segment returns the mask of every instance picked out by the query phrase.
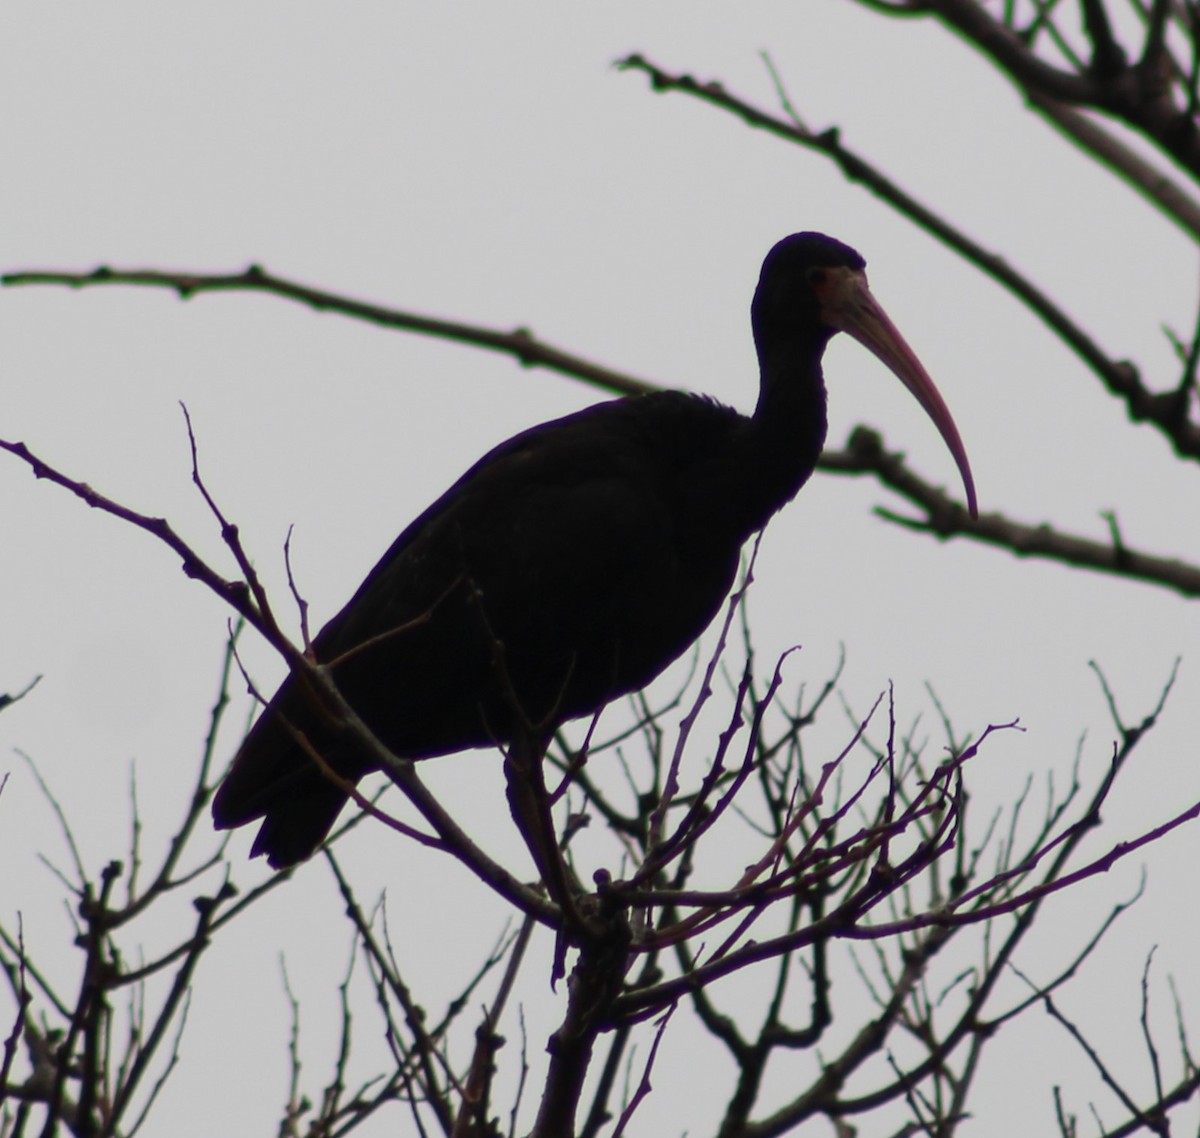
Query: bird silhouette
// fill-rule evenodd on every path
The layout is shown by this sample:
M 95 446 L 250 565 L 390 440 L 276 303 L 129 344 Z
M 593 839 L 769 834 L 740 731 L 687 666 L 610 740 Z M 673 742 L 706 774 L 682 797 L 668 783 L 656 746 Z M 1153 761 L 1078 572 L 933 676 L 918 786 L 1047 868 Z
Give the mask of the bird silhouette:
M 826 394 L 820 361 L 831 336 L 844 330 L 878 356 L 915 395 L 942 435 L 961 473 L 971 514 L 977 509 L 968 458 L 949 411 L 927 373 L 867 288 L 864 258 L 845 244 L 818 233 L 799 233 L 779 241 L 766 256 L 750 311 L 761 381 L 756 409 L 748 417 L 707 397 L 668 390 L 610 401 L 524 431 L 488 452 L 399 535 L 350 600 L 311 643 L 316 661 L 330 666 L 338 691 L 379 739 L 397 755 L 414 760 L 509 742 L 529 729 L 544 734 L 648 683 L 692 644 L 712 620 L 735 581 L 742 545 L 797 493 L 815 469 L 826 435 Z M 251 852 L 282 868 L 310 856 L 328 834 L 348 797 L 309 757 L 297 733 L 344 779 L 354 782 L 377 768 L 348 731 L 293 674 L 284 681 L 247 736 L 212 804 L 216 827 L 233 828 L 262 818 Z

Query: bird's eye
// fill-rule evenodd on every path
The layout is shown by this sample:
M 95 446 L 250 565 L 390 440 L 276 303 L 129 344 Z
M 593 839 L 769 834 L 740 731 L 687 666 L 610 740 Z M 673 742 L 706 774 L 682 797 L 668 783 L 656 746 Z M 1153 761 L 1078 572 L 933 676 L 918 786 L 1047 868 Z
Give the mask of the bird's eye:
M 825 283 L 827 274 L 825 268 L 814 267 L 807 270 L 807 280 L 813 286 L 818 288 Z

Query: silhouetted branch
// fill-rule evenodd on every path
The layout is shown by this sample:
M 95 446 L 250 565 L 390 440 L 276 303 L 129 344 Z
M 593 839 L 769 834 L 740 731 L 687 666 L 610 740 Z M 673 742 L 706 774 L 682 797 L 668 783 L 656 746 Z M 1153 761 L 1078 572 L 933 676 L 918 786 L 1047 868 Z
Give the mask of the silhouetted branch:
M 220 526 L 221 535 L 246 579 L 238 581 L 226 580 L 175 532 L 166 519 L 149 517 L 113 501 L 82 482 L 71 479 L 33 454 L 23 443 L 0 440 L 0 447 L 28 463 L 36 477 L 49 479 L 90 505 L 150 534 L 175 552 L 182 560 L 185 573 L 203 583 L 265 637 L 346 728 L 379 769 L 384 770 L 450 850 L 505 899 L 547 923 L 555 923 L 557 908 L 486 855 L 426 788 L 412 761 L 395 756 L 379 741 L 344 700 L 333 681 L 331 666 L 315 664 L 279 629 L 265 593 L 239 538 L 238 528 L 227 520 L 208 492 L 198 471 L 194 439 L 190 435 L 193 459 L 193 479 Z M 299 740 L 316 762 L 323 766 L 323 760 L 304 739 Z
M 886 451 L 881 434 L 871 428 L 859 427 L 852 432 L 844 451 L 825 451 L 820 469 L 839 474 L 869 474 L 922 510 L 924 517 L 904 516 L 881 506 L 875 510 L 880 517 L 912 530 L 945 539 L 960 537 L 1001 548 L 1021 557 L 1037 558 L 1161 586 L 1187 597 L 1200 597 L 1200 567 L 1183 561 L 1139 552 L 1122 543 L 1106 543 L 1070 535 L 1047 523 L 1034 525 L 1013 521 L 996 512 L 985 512 L 972 520 L 965 507 L 939 487 L 921 478 L 907 466 L 901 453 Z
M 905 517 L 882 507 L 876 513 L 913 531 L 930 533 L 944 539 L 960 535 L 1026 557 L 1035 557 L 1159 585 L 1190 597 L 1200 595 L 1200 566 L 1069 535 L 1047 524 L 1032 525 L 1011 521 L 998 512 L 988 512 L 974 521 L 955 499 L 911 469 L 901 453 L 885 451 L 878 431 L 861 426 L 853 432 L 844 451 L 825 450 L 818 468 L 831 473 L 871 475 L 924 511 L 924 518 Z M 86 502 L 144 530 L 166 543 L 181 557 L 185 573 L 202 581 L 287 656 L 286 640 L 269 608 L 264 610 L 265 594 L 241 548 L 236 528 L 225 519 L 211 498 L 207 500 L 222 528 L 223 537 L 239 562 L 245 581 L 228 580 L 215 572 L 175 534 L 166 520 L 143 515 L 111 501 L 86 484 L 69 478 L 29 450 L 25 443 L 0 440 L 0 447 L 26 462 L 37 477 L 54 481 Z M 559 370 L 617 393 L 650 389 L 650 385 L 613 372 L 605 372 L 613 381 L 601 380 L 595 365 L 576 359 L 580 367 L 572 372 L 565 363 Z M 1186 406 L 1194 379 L 1194 363 L 1180 388 L 1160 396 L 1145 396 L 1161 408 Z M 151 274 L 185 293 L 189 282 L 207 279 L 190 275 Z M 107 271 L 102 283 L 126 283 L 139 275 Z M 195 441 L 188 426 L 193 452 L 193 479 L 204 493 L 196 462 Z M 1196 454 L 1200 456 L 1200 427 L 1196 428 Z M 57 274 L 60 283 L 74 279 L 70 274 Z M 92 274 L 78 279 L 91 283 Z
M 14 695 L 6 693 L 0 693 L 0 711 L 23 699 L 27 695 L 35 688 L 42 678 L 41 675 L 37 675 L 22 689 Z
M 110 285 L 141 286 L 171 290 L 184 300 L 209 292 L 260 292 L 292 300 L 317 310 L 332 312 L 394 330 L 402 330 L 493 351 L 512 357 L 526 368 L 544 368 L 617 394 L 639 394 L 656 389 L 653 385 L 629 375 L 608 369 L 537 339 L 528 329 L 520 328 L 508 332 L 436 318 L 366 302 L 305 285 L 274 275 L 254 264 L 240 273 L 220 274 L 163 271 L 155 269 L 127 270 L 102 266 L 84 274 L 35 269 L 0 275 L 0 284 L 8 286 L 37 285 L 63 285 L 75 288 Z
M 976 0 L 924 0 L 919 10 L 940 20 L 984 54 L 1024 92 L 1035 92 L 1060 101 L 1107 113 L 1144 137 L 1194 178 L 1200 178 L 1200 132 L 1189 114 L 1191 92 L 1169 76 L 1188 76 L 1191 69 L 1175 63 L 1164 67 L 1165 40 L 1162 31 L 1169 7 L 1155 2 L 1140 60 L 1131 64 L 1113 34 L 1103 0 L 1083 0 L 1086 28 L 1093 45 L 1093 59 L 1085 69 L 1069 59 L 1067 68 L 1055 67 L 1036 54 L 1040 38 L 1018 28 L 1009 4 L 998 8 L 995 14 Z M 1053 41 L 1060 51 L 1066 37 Z
M 250 589 L 244 582 L 227 580 L 210 568 L 177 534 L 166 519 L 152 517 L 123 506 L 80 481 L 73 480 L 33 453 L 23 442 L 0 439 L 0 449 L 10 452 L 28 465 L 36 478 L 45 479 L 67 490 L 86 504 L 148 533 L 170 548 L 180 557 L 184 574 L 199 580 L 269 640 L 278 634 L 266 622 L 252 600 Z
M 1114 133 L 1099 126 L 1094 118 L 1044 93 L 1031 90 L 1027 92 L 1030 104 L 1053 126 L 1073 141 L 1075 145 L 1177 224 L 1190 239 L 1200 242 L 1200 203 L 1168 171 L 1154 165 Z
M 4 1102 L 19 1044 L 24 1035 L 29 1006 L 32 998 L 27 985 L 26 963 L 23 922 L 19 916 L 15 943 L 17 959 L 10 961 L 0 955 L 0 962 L 13 995 L 16 1009 L 12 1027 L 4 1040 L 2 1055 L 0 1059 L 0 1107 Z
M 1190 419 L 1188 405 L 1172 391 L 1154 393 L 1144 384 L 1134 363 L 1109 357 L 1086 331 L 1069 317 L 1065 309 L 997 254 L 976 242 L 938 213 L 918 201 L 860 155 L 844 146 L 837 127 L 815 132 L 804 126 L 793 112 L 784 120 L 728 92 L 720 83 L 699 81 L 689 75 L 670 73 L 636 53 L 618 61 L 619 68 L 646 73 L 655 91 L 678 91 L 733 114 L 751 126 L 829 158 L 837 164 L 847 180 L 861 185 L 1007 290 L 1040 319 L 1093 371 L 1109 393 L 1122 401 L 1132 420 L 1151 423 L 1167 438 L 1178 457 L 1200 461 L 1200 424 Z M 983 11 L 974 0 L 964 6 Z
M 1032 847 L 1008 859 L 988 880 L 976 880 L 979 851 L 968 858 L 962 768 L 989 738 L 959 739 L 941 710 L 951 758 L 926 765 L 889 714 L 882 746 L 866 745 L 866 770 L 850 774 L 851 747 L 808 777 L 796 745 L 760 745 L 767 719 L 781 718 L 795 739 L 813 719 L 767 684 L 744 712 L 745 752 L 763 778 L 742 782 L 741 799 L 757 784 L 768 808 L 751 829 L 765 845 L 733 889 L 695 890 L 653 888 L 633 891 L 601 870 L 596 894 L 578 897 L 590 919 L 572 934 L 577 945 L 565 1016 L 551 1039 L 551 1060 L 534 1134 L 557 1138 L 583 1110 L 588 1135 L 599 1134 L 626 1043 L 637 1022 L 691 997 L 701 1022 L 726 1045 L 738 1074 L 721 1135 L 778 1135 L 814 1116 L 848 1117 L 890 1102 L 903 1104 L 930 1125 L 960 1117 L 985 1044 L 999 1024 L 1020 1014 L 1022 1006 L 987 1016 L 996 983 L 1050 886 L 1078 879 L 1065 871 L 1068 853 L 1094 822 L 1125 758 L 1156 724 L 1169 684 L 1157 706 L 1137 724 L 1126 725 L 1114 711 L 1123 744 L 1112 773 L 1073 824 L 1056 808 L 1046 810 L 1061 832 L 1037 826 Z M 431 1024 L 400 975 L 393 952 L 356 901 L 349 880 L 328 856 L 370 972 L 394 1057 L 394 1070 L 370 1076 L 350 1092 L 348 974 L 341 987 L 343 1023 L 340 1057 L 320 1096 L 304 1097 L 296 1053 L 286 1111 L 297 1134 L 348 1133 L 388 1103 L 411 1109 L 419 1133 L 431 1114 L 450 1135 L 478 1133 L 493 1116 L 493 1073 L 501 1046 L 500 1020 L 521 968 L 533 923 L 527 916 L 520 935 L 503 939 L 439 1024 Z M 149 1053 L 165 1056 L 148 1094 L 151 1102 L 174 1064 L 194 962 L 220 924 L 200 908 L 201 925 L 169 956 L 179 961 L 158 1012 L 137 1021 L 149 1055 L 130 1062 L 116 1101 L 125 1113 L 151 1071 Z M 925 995 L 926 976 L 943 947 L 977 922 L 1020 905 L 1014 929 L 964 988 L 951 1024 L 940 1025 L 943 1003 Z M 866 938 L 879 945 L 878 1011 L 835 1047 L 826 1033 L 836 1014 L 826 956 L 838 940 Z M 775 982 L 760 1024 L 749 1032 L 722 1012 L 712 980 L 753 963 L 772 964 Z M 496 998 L 482 1016 L 466 1064 L 452 1063 L 446 1031 L 481 978 L 503 958 L 507 961 Z M 706 945 L 716 924 L 695 925 L 692 940 L 677 942 L 677 972 L 667 975 L 657 942 L 693 906 L 709 907 L 735 921 L 734 930 Z M 796 1074 L 792 1099 L 763 1114 L 762 1088 L 772 1065 L 821 1045 L 822 1060 L 811 1077 Z M 84 940 L 91 960 L 108 960 L 107 937 L 127 922 L 99 896 L 85 909 Z M 49 1065 L 61 1087 L 54 1113 L 76 1128 L 100 1106 L 95 1092 L 77 1097 L 53 1061 Z M 793 973 L 809 985 L 810 1021 L 793 1025 L 786 1019 L 784 997 Z M 105 1002 L 90 998 L 67 1011 L 84 1042 Z M 625 1106 L 626 1114 L 646 1096 L 660 1021 Z M 892 1071 L 887 1082 L 862 1091 L 871 1059 L 886 1045 Z M 788 932 L 754 941 L 747 935 L 779 903 Z M 161 961 L 105 979 L 104 992 L 146 981 Z M 1064 986 L 1103 934 L 1103 928 L 1042 991 Z M 929 873 L 947 853 L 956 859 L 949 890 Z M 898 1035 L 918 1040 L 925 1058 L 902 1059 L 893 1041 Z M 100 1081 L 108 1062 L 99 1048 L 81 1068 Z M 696 798 L 684 780 L 673 794 L 682 815 Z M 658 807 L 634 782 L 644 820 Z M 659 795 L 664 791 L 665 754 L 651 770 Z M 603 1067 L 590 1105 L 582 1100 L 597 1065 Z M 1148 838 L 1110 850 L 1107 865 Z M 929 902 L 916 902 L 910 887 L 925 881 Z M 166 895 L 175 877 L 157 874 L 159 895 Z M 1016 888 L 1036 870 L 1043 873 L 1040 885 Z M 236 904 L 229 895 L 219 901 L 227 922 Z M 689 863 L 697 843 L 689 840 L 677 861 Z M 601 1065 L 597 1053 L 607 1032 L 612 1038 Z M 112 868 L 104 878 L 110 893 L 120 871 Z M 751 820 L 751 803 L 740 801 L 737 813 Z M 748 698 L 740 681 L 730 699 Z M 14 1093 L 27 1096 L 34 1085 L 26 1081 Z M 227 647 L 223 687 L 231 673 Z M 130 911 L 146 909 L 134 894 Z M 649 826 L 634 829 L 648 843 Z M 679 763 L 678 778 L 695 765 Z M 644 967 L 627 976 L 640 955 Z
M 1030 104 L 1081 149 L 1151 202 L 1195 240 L 1200 240 L 1200 201 L 1174 178 L 1169 167 L 1148 162 L 1097 116 L 1074 109 L 1081 104 L 1108 113 L 1139 131 L 1172 160 L 1189 167 L 1187 153 L 1196 154 L 1194 118 L 1197 107 L 1197 32 L 1194 8 L 1154 1 L 1140 60 L 1131 66 L 1128 53 L 1117 41 L 1103 0 L 1083 0 L 1085 24 L 1093 46 L 1092 63 L 1085 63 L 1073 51 L 1069 37 L 1059 32 L 1051 5 L 1041 5 L 1035 20 L 1021 26 L 1013 4 L 999 16 L 968 0 L 940 0 L 900 3 L 859 0 L 860 4 L 888 16 L 922 15 L 942 20 L 1008 73 Z M 1165 26 L 1173 16 L 1191 47 L 1192 60 L 1188 65 L 1173 57 L 1166 43 Z M 1067 70 L 1042 67 L 1037 48 L 1048 41 Z M 1073 77 L 1082 81 L 1065 90 L 1059 85 Z

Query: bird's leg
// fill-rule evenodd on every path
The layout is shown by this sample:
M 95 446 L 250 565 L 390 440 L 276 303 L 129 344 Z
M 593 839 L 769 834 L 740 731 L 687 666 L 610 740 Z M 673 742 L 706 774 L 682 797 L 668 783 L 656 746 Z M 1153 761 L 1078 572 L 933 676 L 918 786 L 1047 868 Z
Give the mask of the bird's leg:
M 550 899 L 558 906 L 564 918 L 559 927 L 552 977 L 552 985 L 565 975 L 565 934 L 586 932 L 587 924 L 575 900 L 584 891 L 568 866 L 555 834 L 551 800 L 546 787 L 543 763 L 557 720 L 557 707 L 535 722 L 524 707 L 509 671 L 505 642 L 495 633 L 488 619 L 483 591 L 467 577 L 485 634 L 490 640 L 494 675 L 512 716 L 508 746 L 503 748 L 506 791 L 512 817 L 529 851 Z
M 574 897 L 579 886 L 571 887 L 570 874 L 556 839 L 549 798 L 544 777 L 543 760 L 548 740 L 532 730 L 517 732 L 505 755 L 504 767 L 510 811 L 551 898 L 567 913 L 575 913 Z
M 557 927 L 551 977 L 552 989 L 566 974 L 566 954 L 570 943 L 582 943 L 594 938 L 593 922 L 588 922 L 576 901 L 583 890 L 564 858 L 562 849 L 556 839 L 549 795 L 545 783 L 543 762 L 549 739 L 548 733 L 525 729 L 517 732 L 505 755 L 504 767 L 509 804 L 514 821 L 528 848 L 548 893 L 563 915 Z
M 512 716 L 511 740 L 503 750 L 506 790 L 511 814 L 550 896 L 575 926 L 581 922 L 574 900 L 575 894 L 582 891 L 577 883 L 571 888 L 569 871 L 555 836 L 551 804 L 544 777 L 543 761 L 553 735 L 554 711 L 539 723 L 533 721 L 523 706 L 509 672 L 505 643 L 494 631 L 488 619 L 482 590 L 467 577 L 483 628 L 491 643 L 493 672 Z

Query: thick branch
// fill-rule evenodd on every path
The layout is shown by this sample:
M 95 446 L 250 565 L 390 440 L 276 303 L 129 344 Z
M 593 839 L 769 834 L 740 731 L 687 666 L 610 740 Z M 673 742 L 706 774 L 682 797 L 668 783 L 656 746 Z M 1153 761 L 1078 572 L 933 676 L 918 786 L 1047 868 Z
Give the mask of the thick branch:
M 969 41 L 1012 79 L 1026 95 L 1036 93 L 1056 100 L 1108 112 L 1151 140 L 1158 148 L 1192 176 L 1200 179 L 1200 133 L 1184 109 L 1176 107 L 1166 84 L 1147 83 L 1147 74 L 1138 66 L 1119 66 L 1109 51 L 1103 71 L 1090 70 L 1087 75 L 1056 69 L 1038 57 L 1031 46 L 977 0 L 929 0 L 926 9 Z
M 938 17 L 961 32 L 1015 82 L 1029 102 L 1078 147 L 1155 204 L 1195 240 L 1200 239 L 1200 204 L 1186 189 L 1126 144 L 1117 133 L 1075 106 L 1103 107 L 1098 91 L 1117 85 L 1139 106 L 1158 100 L 1167 117 L 1185 132 L 1191 132 L 1197 97 L 1195 70 L 1190 73 L 1175 62 L 1165 47 L 1164 29 L 1169 5 L 1156 2 L 1153 13 L 1142 17 L 1150 22 L 1141 59 L 1135 67 L 1129 67 L 1125 50 L 1115 41 L 1103 0 L 1080 0 L 1094 51 L 1090 66 L 1071 53 L 1060 35 L 1054 34 L 1055 44 L 1071 66 L 1071 71 L 1057 71 L 1037 58 L 1033 45 L 1038 33 L 1052 27 L 1051 5 L 1044 7 L 1033 24 L 1017 29 L 1011 8 L 1000 21 L 986 13 L 978 4 L 928 0 L 892 4 L 883 0 L 857 0 L 862 5 L 889 17 L 921 15 Z M 1166 75 L 1172 75 L 1186 106 L 1174 107 L 1164 93 Z M 1159 148 L 1171 155 L 1176 138 L 1173 130 Z M 1092 95 L 1071 83 L 1071 76 L 1098 89 Z M 1060 80 L 1072 87 L 1064 92 Z M 1117 115 L 1129 123 L 1128 114 Z
M 1185 187 L 1141 156 L 1112 132 L 1104 128 L 1091 116 L 1037 91 L 1030 91 L 1026 93 L 1032 106 L 1077 146 L 1154 205 L 1194 240 L 1200 242 L 1200 202 L 1190 195 Z

